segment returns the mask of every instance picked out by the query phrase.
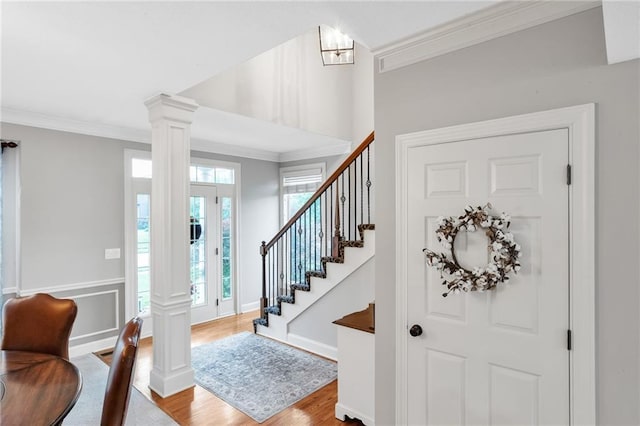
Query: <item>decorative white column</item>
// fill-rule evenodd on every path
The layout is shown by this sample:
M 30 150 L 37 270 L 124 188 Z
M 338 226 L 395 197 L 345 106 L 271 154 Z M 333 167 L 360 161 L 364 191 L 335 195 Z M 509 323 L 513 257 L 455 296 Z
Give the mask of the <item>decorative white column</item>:
M 152 128 L 152 178 L 150 239 L 151 265 L 151 313 L 153 321 L 153 366 L 150 376 L 150 388 L 162 397 L 169 396 L 194 385 L 194 374 L 191 366 L 190 329 L 191 304 L 189 270 L 189 180 L 190 152 L 190 126 L 193 115 L 198 106 L 194 101 L 182 97 L 160 94 L 146 101 Z

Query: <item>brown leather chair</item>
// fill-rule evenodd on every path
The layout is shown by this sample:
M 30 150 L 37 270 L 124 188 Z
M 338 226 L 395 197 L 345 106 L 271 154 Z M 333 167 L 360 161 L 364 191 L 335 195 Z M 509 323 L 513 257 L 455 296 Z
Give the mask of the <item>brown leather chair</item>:
M 77 305 L 72 299 L 59 299 L 47 294 L 39 293 L 26 297 L 12 298 L 5 303 L 3 311 L 3 331 L 1 347 L 4 350 L 14 350 L 52 354 L 67 359 L 69 358 L 69 339 L 74 321 L 77 314 Z
M 102 410 L 101 426 L 118 426 L 123 425 L 126 417 L 128 404 L 130 397 L 137 351 L 143 320 L 135 316 L 134 318 L 127 322 L 121 331 L 114 350 L 110 367 Z

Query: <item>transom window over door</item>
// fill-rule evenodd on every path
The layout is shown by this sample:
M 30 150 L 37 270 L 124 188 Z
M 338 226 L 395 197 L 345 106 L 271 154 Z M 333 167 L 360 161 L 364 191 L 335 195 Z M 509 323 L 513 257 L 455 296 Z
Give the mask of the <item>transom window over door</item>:
M 190 255 L 190 272 L 192 307 L 192 324 L 236 313 L 236 280 L 237 248 L 235 243 L 236 225 L 236 182 L 239 172 L 239 164 L 200 159 L 194 159 L 190 167 L 191 190 L 190 205 L 191 224 L 184 224 L 191 228 Z M 151 298 L 150 256 L 151 196 L 151 161 L 149 152 L 126 150 L 125 155 L 125 219 L 125 239 L 126 307 L 128 316 L 140 315 L 149 317 L 145 322 L 146 330 L 151 330 L 150 304 Z M 195 228 L 199 231 L 194 235 Z

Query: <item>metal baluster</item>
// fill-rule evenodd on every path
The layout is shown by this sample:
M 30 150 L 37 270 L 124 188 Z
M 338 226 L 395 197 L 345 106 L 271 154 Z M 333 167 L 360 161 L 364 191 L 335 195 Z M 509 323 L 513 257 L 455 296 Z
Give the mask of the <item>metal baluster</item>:
M 341 203 L 342 215 L 342 222 L 341 220 L 342 227 L 342 231 L 341 236 L 346 237 L 347 233 L 343 231 L 346 225 L 344 214 L 345 216 L 345 203 L 346 199 L 344 191 L 345 191 L 345 177 L 344 172 L 341 177 L 342 177 L 342 194 L 340 199 Z
M 368 219 L 367 223 L 369 224 L 371 223 L 370 212 L 370 189 L 371 185 L 370 174 L 370 148 L 368 145 L 367 150 L 367 180 L 366 184 L 367 188 L 367 199 L 368 215 Z
M 360 224 L 364 223 L 364 197 L 363 184 L 364 186 L 363 177 L 363 155 L 361 154 L 359 155 L 360 163 Z
M 333 203 L 334 198 L 333 195 L 333 185 L 332 183 L 330 187 L 331 191 L 331 196 L 329 197 L 330 201 L 330 213 L 329 217 L 330 221 L 330 228 L 328 228 L 329 234 L 329 236 L 331 236 L 331 232 L 333 232 L 334 226 L 333 222 L 334 218 L 334 213 L 333 215 L 334 210 Z M 331 242 L 330 246 L 331 250 L 332 251 L 328 252 L 328 256 L 332 256 L 333 250 L 333 238 L 331 238 Z
M 345 232 L 345 238 L 348 234 L 348 240 L 352 240 L 351 229 L 352 231 L 351 214 L 352 201 L 351 194 L 351 164 L 349 164 L 346 171 L 347 175 L 348 191 L 348 197 L 347 197 L 349 209 L 344 212 L 347 214 L 348 222 L 348 232 Z M 344 226 L 347 226 L 346 222 Z M 344 204 L 343 207 L 344 209 Z

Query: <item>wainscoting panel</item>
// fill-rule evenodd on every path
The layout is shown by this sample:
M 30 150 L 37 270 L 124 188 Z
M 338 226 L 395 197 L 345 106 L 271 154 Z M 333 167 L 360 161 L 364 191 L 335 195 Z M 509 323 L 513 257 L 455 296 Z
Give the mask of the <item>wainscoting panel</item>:
M 119 318 L 119 312 L 118 289 L 96 292 L 71 297 L 75 300 L 78 307 L 78 316 L 74 325 L 70 339 L 71 343 L 80 339 L 111 332 L 116 332 L 120 329 Z M 95 306 L 100 306 L 101 310 L 104 315 L 95 315 Z
M 74 288 L 66 287 L 64 292 L 48 292 L 56 297 L 73 299 L 78 307 L 78 313 L 71 333 L 70 344 L 71 349 L 78 346 L 87 347 L 91 351 L 104 348 L 104 341 L 117 336 L 125 321 L 124 314 L 124 282 L 85 286 L 79 285 Z M 93 348 L 95 345 L 102 346 Z

